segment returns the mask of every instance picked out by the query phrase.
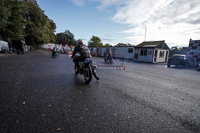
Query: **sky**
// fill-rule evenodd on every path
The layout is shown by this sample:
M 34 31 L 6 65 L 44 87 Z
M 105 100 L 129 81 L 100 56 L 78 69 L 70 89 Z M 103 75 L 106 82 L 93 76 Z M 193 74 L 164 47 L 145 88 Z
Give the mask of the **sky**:
M 82 39 L 85 44 L 88 44 L 88 42 L 93 36 L 97 36 L 101 39 L 103 44 L 109 43 L 114 46 L 119 43 L 129 43 L 133 45 L 137 45 L 145 41 L 156 41 L 165 40 L 165 41 L 169 47 L 177 46 L 180 47 L 188 47 L 190 39 L 195 40 L 200 40 L 200 0 L 36 0 L 41 9 L 44 10 L 46 15 L 55 22 L 57 27 L 56 33 L 65 32 L 63 31 L 68 30 L 75 35 L 75 39 Z

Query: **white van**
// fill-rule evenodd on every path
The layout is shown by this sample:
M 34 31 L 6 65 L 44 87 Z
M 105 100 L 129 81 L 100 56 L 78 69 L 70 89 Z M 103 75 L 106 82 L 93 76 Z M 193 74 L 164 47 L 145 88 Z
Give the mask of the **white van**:
M 4 41 L 0 41 L 0 52 L 6 53 L 4 52 L 9 52 L 9 50 L 8 43 Z

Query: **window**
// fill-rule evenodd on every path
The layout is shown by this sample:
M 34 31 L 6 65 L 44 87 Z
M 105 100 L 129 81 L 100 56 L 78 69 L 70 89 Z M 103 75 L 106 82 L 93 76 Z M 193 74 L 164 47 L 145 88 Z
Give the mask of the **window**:
M 143 56 L 143 52 L 144 53 L 142 49 L 140 51 L 140 55 Z
M 144 56 L 147 56 L 147 50 L 144 50 Z
M 164 52 L 166 51 L 160 51 L 160 58 L 164 58 Z
M 133 48 L 128 48 L 128 53 L 133 53 Z
M 152 51 L 148 51 L 148 55 L 152 55 Z
M 143 56 L 147 56 L 147 49 L 141 49 L 140 51 L 140 55 Z

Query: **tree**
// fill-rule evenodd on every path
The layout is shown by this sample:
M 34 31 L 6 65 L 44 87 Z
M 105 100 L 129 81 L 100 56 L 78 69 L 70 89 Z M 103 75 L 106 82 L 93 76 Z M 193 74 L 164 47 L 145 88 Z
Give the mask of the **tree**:
M 89 40 L 91 41 L 88 41 L 88 46 L 91 47 L 102 47 L 103 45 L 100 38 L 96 36 L 91 36 L 93 37 Z
M 174 46 L 173 48 L 172 46 L 169 52 L 169 56 L 172 56 L 174 54 L 179 54 L 179 50 L 178 46 Z
M 51 20 L 47 17 L 38 5 L 36 0 L 1 0 L 0 3 L 0 39 L 2 39 L 9 42 L 10 39 L 10 43 L 13 40 L 25 40 L 27 44 L 32 45 L 37 44 L 37 45 L 50 42 L 55 42 L 56 36 L 55 38 L 55 34 L 56 24 Z
M 19 38 L 24 36 L 24 27 L 23 27 L 25 22 L 24 19 L 24 3 L 22 1 L 16 0 L 4 0 L 0 2 L 1 4 L 1 10 L 2 12 L 0 13 L 2 16 L 2 22 L 0 22 L 1 28 L 0 33 L 3 39 L 7 41 L 9 39 L 14 39 Z M 2 7 L 3 4 L 4 7 Z
M 56 27 L 56 25 L 53 20 L 49 19 L 48 18 L 47 23 L 46 33 L 49 33 L 46 35 L 49 35 L 49 40 L 50 38 L 49 42 L 54 43 L 55 43 L 56 39 L 56 35 L 54 34 Z
M 110 47 L 113 46 L 107 43 L 103 46 L 108 47 Z
M 71 45 L 75 46 L 76 44 L 76 40 L 75 42 L 74 36 L 69 30 L 65 30 L 65 32 L 63 33 L 57 33 L 56 36 L 56 43 L 58 44 L 62 44 L 63 45 L 67 44 L 71 46 Z
M 25 39 L 27 44 L 32 45 L 39 45 L 44 43 L 55 42 L 56 37 L 55 36 L 54 31 L 55 33 L 56 26 L 54 22 L 45 15 L 43 10 L 38 6 L 36 2 L 28 1 L 26 3 L 27 8 L 26 15 L 26 21 L 25 32 L 26 34 Z
M 183 47 L 173 46 L 175 47 L 171 47 L 169 54 L 169 56 L 172 56 L 174 54 L 185 54 L 186 56 L 188 47 Z
M 179 47 L 180 54 L 184 54 L 187 55 L 187 53 L 188 47 L 181 47 L 180 49 Z
M 123 43 L 119 43 L 116 45 L 114 46 L 120 46 L 118 47 L 123 46 L 132 46 L 132 45 L 128 43 L 128 44 Z
M 7 35 L 4 34 L 6 30 L 6 28 L 9 22 L 8 20 L 9 16 L 10 18 L 11 12 L 8 7 L 7 4 L 8 6 L 8 1 L 4 0 L 1 0 L 0 3 L 0 39 L 2 39 Z

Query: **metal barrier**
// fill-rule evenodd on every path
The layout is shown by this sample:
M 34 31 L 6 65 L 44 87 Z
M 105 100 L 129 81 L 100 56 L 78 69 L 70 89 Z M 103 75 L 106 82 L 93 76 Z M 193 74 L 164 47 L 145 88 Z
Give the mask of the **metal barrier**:
M 96 65 L 98 66 L 96 67 L 113 67 L 120 68 L 124 66 L 124 56 L 121 54 L 114 53 L 113 55 L 113 52 L 111 58 L 107 56 L 106 58 L 105 53 L 92 53 L 93 60 L 93 64 Z
M 124 55 L 115 53 L 116 54 L 112 54 L 112 62 L 106 62 L 105 57 L 105 53 L 91 53 L 93 62 L 93 65 L 96 65 L 98 67 L 113 67 L 120 68 L 124 67 Z M 72 55 L 72 51 L 70 51 L 68 55 L 69 55 L 69 57 L 70 59 Z

